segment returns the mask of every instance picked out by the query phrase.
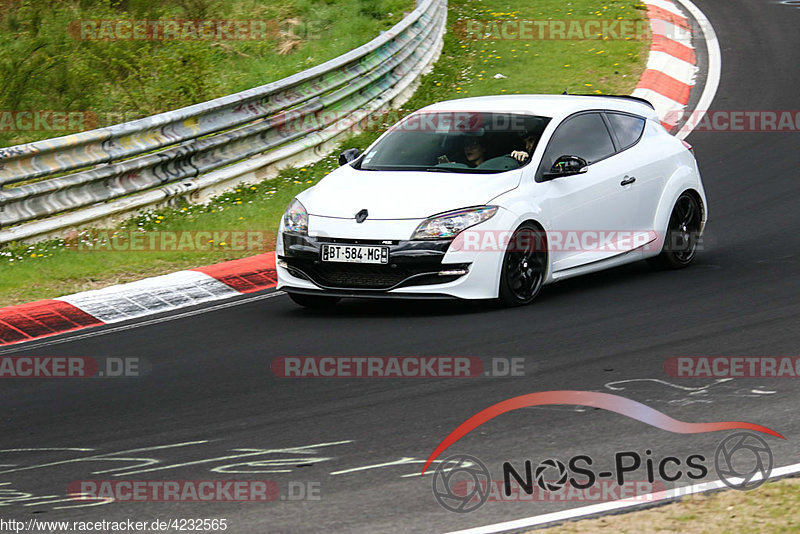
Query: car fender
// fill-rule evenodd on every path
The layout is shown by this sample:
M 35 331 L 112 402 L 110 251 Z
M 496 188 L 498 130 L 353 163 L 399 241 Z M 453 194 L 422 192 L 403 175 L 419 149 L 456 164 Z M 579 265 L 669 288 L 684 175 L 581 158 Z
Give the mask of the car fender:
M 653 224 L 653 228 L 663 237 L 666 233 L 668 222 L 674 206 L 677 200 L 682 193 L 687 190 L 694 190 L 699 194 L 702 204 L 701 208 L 703 213 L 701 225 L 701 233 L 707 219 L 707 204 L 704 190 L 697 170 L 687 165 L 681 165 L 667 180 L 659 201 Z
M 549 221 L 544 220 L 543 212 L 539 204 L 532 200 L 532 192 L 521 186 L 515 190 L 505 193 L 493 199 L 490 203 L 501 206 L 500 212 L 492 220 L 492 227 L 500 231 L 512 232 L 528 221 L 532 221 L 540 226 L 546 231 L 550 230 Z M 494 259 L 497 267 L 497 278 L 494 283 L 499 283 L 500 273 L 504 252 L 496 254 Z M 545 284 L 550 280 L 551 269 L 548 260 L 548 271 L 545 278 Z
M 524 223 L 528 221 L 532 221 L 543 229 L 547 233 L 553 229 L 549 221 L 543 220 L 543 214 L 541 209 L 538 204 L 529 202 L 521 202 L 515 207 L 524 208 L 515 213 L 515 220 L 511 225 L 512 229 L 517 229 Z M 551 258 L 548 249 L 547 262 L 547 271 L 545 274 L 544 284 L 551 282 L 552 272 Z

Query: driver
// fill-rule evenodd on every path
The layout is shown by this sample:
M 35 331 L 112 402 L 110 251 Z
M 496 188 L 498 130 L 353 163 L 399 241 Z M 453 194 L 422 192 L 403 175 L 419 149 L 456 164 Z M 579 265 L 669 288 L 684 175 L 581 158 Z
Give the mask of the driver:
M 531 157 L 536 144 L 536 137 L 534 133 L 529 131 L 525 131 L 520 135 L 523 139 L 525 150 L 513 150 L 510 156 L 519 162 L 522 163 Z

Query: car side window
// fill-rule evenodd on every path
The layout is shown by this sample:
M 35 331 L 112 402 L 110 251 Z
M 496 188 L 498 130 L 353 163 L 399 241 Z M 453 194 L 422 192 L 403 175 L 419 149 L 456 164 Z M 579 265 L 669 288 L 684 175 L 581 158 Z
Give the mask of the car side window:
M 618 113 L 607 112 L 606 115 L 616 136 L 620 147 L 620 151 L 626 150 L 637 143 L 641 137 L 645 126 L 645 119 L 636 116 Z
M 599 113 L 593 112 L 591 113 L 583 113 L 566 119 L 558 128 L 551 139 L 544 154 L 540 168 L 540 173 L 549 171 L 557 158 L 564 155 L 577 156 L 582 158 L 591 164 L 614 154 L 615 150 L 612 139 L 604 121 Z

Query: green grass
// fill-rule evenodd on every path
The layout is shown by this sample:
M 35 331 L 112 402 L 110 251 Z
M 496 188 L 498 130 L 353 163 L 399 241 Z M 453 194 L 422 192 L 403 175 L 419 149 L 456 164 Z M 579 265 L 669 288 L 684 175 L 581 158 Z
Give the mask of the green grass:
M 459 40 L 453 31 L 448 31 L 441 56 L 432 73 L 428 74 L 404 109 L 416 109 L 441 100 L 490 94 L 559 93 L 566 87 L 577 93 L 600 91 L 628 94 L 633 90 L 643 69 L 649 43 L 640 41 L 533 41 L 528 43 L 508 41 L 483 42 Z M 0 249 L 0 305 L 8 305 L 61 295 L 250 255 L 259 251 L 232 251 L 218 244 L 212 252 L 84 252 L 61 239 L 33 245 L 16 244 Z M 215 199 L 207 206 L 182 206 L 145 213 L 126 222 L 120 229 L 141 229 L 145 231 L 220 230 L 276 231 L 279 219 L 288 203 L 297 193 L 315 183 L 337 165 L 334 154 L 304 168 L 284 170 L 276 179 L 242 186 Z M 552 0 L 521 0 L 513 4 L 501 1 L 450 0 L 448 28 L 458 19 L 469 18 L 484 20 L 496 13 L 509 13 L 515 10 L 519 19 L 570 18 L 585 19 L 600 10 L 604 17 L 642 18 L 645 14 L 634 1 L 606 2 L 576 0 L 571 3 L 572 11 L 565 11 L 566 3 Z M 344 142 L 340 149 L 352 147 L 364 148 L 380 133 L 367 131 Z M 87 232 L 81 238 L 91 242 L 92 232 Z M 493 79 L 495 73 L 502 73 L 507 78 Z
M 416 93 L 415 100 L 423 102 L 452 98 L 502 94 L 561 93 L 566 89 L 571 93 L 630 94 L 637 84 L 646 60 L 649 42 L 633 40 L 603 40 L 600 36 L 588 41 L 566 40 L 538 40 L 526 41 L 504 40 L 457 40 L 450 31 L 442 58 L 437 65 L 433 84 L 427 84 Z M 560 20 L 615 19 L 620 18 L 642 20 L 646 13 L 639 1 L 576 0 L 568 3 L 558 0 L 528 0 L 517 2 L 484 2 L 464 1 L 451 3 L 451 13 L 456 12 L 459 18 L 479 21 L 502 20 Z M 448 26 L 453 27 L 455 17 L 450 16 Z M 494 78 L 499 73 L 505 78 Z
M 0 112 L 49 111 L 84 112 L 83 120 L 76 121 L 86 129 L 110 125 L 187 106 L 271 82 L 331 59 L 365 43 L 401 20 L 404 13 L 414 9 L 414 0 L 283 0 L 275 3 L 258 0 L 179 0 L 168 2 L 150 0 L 12 0 L 0 2 Z M 266 40 L 183 41 L 171 40 L 80 40 L 77 21 L 84 20 L 258 20 L 267 23 Z M 0 148 L 72 133 L 66 130 L 29 131 L 30 126 L 10 124 L 7 113 L 0 122 Z
M 531 531 L 530 534 L 539 534 L 551 532 L 555 534 L 601 534 L 610 532 L 629 534 L 679 532 L 689 534 L 714 534 L 720 532 L 735 534 L 745 534 L 753 532 L 791 533 L 800 531 L 800 520 L 796 511 L 800 501 L 800 479 L 793 478 L 767 482 L 759 488 L 747 491 L 729 490 L 685 497 L 679 501 L 648 509 L 590 519 L 572 521 L 547 529 Z

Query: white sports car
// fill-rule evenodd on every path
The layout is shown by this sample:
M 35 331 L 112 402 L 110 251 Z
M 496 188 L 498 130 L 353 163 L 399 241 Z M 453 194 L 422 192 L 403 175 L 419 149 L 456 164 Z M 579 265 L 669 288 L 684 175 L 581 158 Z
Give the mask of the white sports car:
M 496 299 L 510 306 L 531 303 L 544 284 L 643 259 L 666 268 L 685 268 L 693 259 L 708 216 L 705 193 L 691 147 L 664 130 L 651 104 L 633 97 L 558 95 L 516 95 L 472 98 L 438 103 L 413 113 L 388 130 L 361 154 L 354 148 L 341 154 L 339 168 L 292 200 L 281 222 L 277 244 L 278 286 L 302 306 L 330 306 L 343 297 L 376 297 Z

